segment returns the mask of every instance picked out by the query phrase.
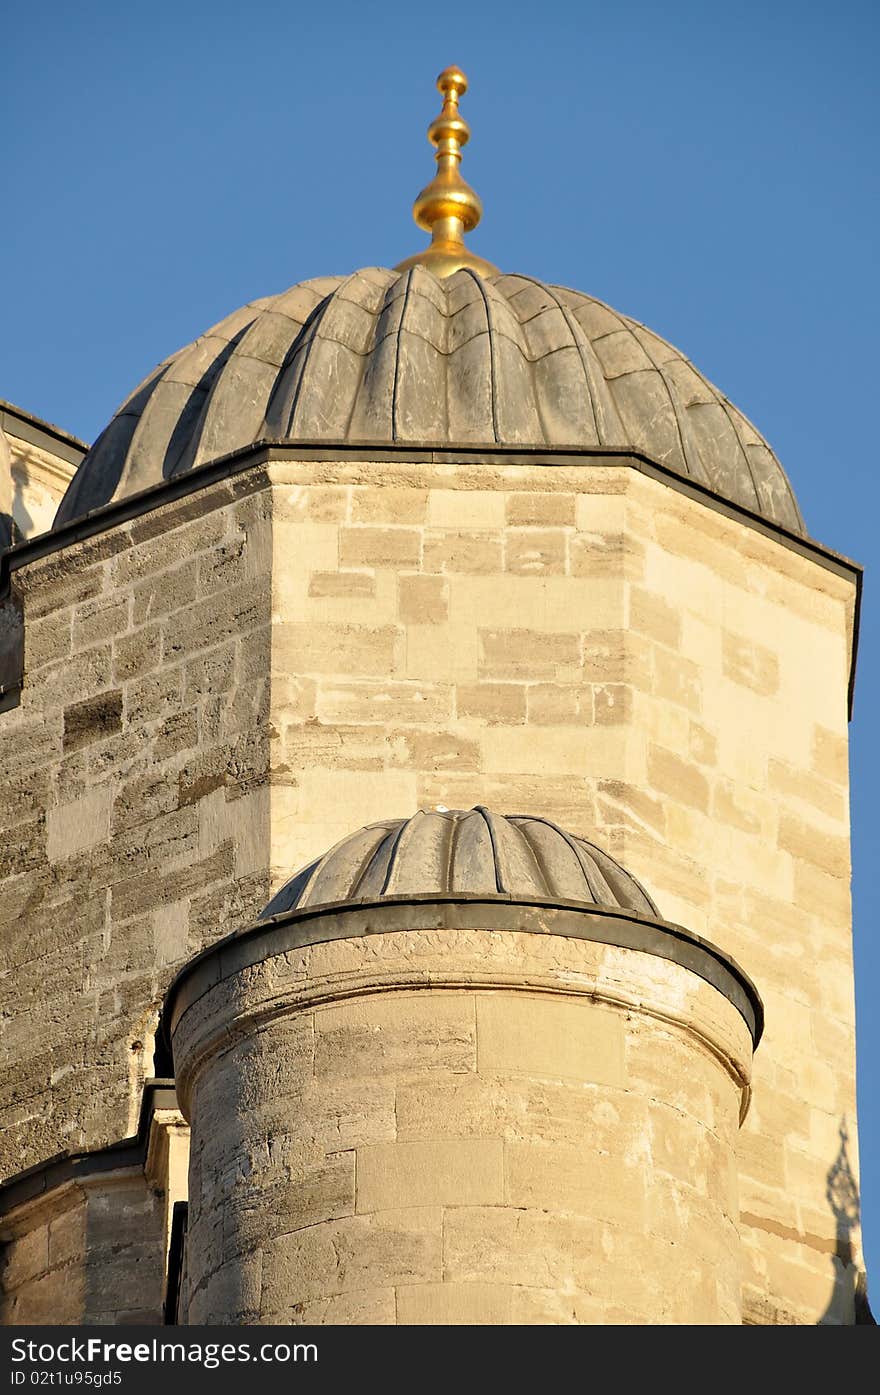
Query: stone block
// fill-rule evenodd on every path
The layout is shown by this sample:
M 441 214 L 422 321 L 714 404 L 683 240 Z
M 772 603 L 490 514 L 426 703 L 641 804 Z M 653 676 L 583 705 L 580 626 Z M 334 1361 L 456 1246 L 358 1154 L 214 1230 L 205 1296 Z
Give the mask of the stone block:
M 55 863 L 105 842 L 110 838 L 111 786 L 104 785 L 75 801 L 50 808 L 46 818 L 47 840 L 47 855 L 50 862 Z
M 505 542 L 505 567 L 508 572 L 525 576 L 564 575 L 567 570 L 567 535 L 563 529 L 518 529 L 507 534 Z
M 25 647 L 25 673 L 29 676 L 44 664 L 57 662 L 71 652 L 72 644 L 72 612 L 68 607 L 53 613 L 40 620 L 35 620 L 27 624 L 24 635 Z
M 630 607 L 629 614 L 630 626 L 639 633 L 674 649 L 679 648 L 681 637 L 681 621 L 678 609 L 663 597 L 633 585 L 630 591 Z
M 299 1303 L 276 1313 L 263 1309 L 262 1322 L 296 1326 L 328 1325 L 341 1326 L 370 1325 L 395 1325 L 398 1320 L 394 1287 L 380 1289 L 362 1288 L 320 1299 Z
M 513 1295 L 517 1292 L 511 1286 L 476 1283 L 458 1284 L 444 1283 L 399 1286 L 397 1290 L 397 1322 L 402 1325 L 506 1325 L 511 1324 Z
M 834 835 L 783 810 L 779 817 L 778 845 L 781 850 L 788 852 L 795 858 L 809 863 L 830 876 L 844 878 L 850 875 L 850 856 L 849 841 L 845 836 Z
M 717 740 L 711 731 L 699 723 L 692 721 L 688 724 L 688 754 L 691 760 L 702 766 L 712 766 L 716 764 L 718 759 Z
M 342 527 L 339 537 L 339 554 L 340 566 L 344 568 L 368 567 L 372 568 L 387 567 L 418 567 L 421 559 L 422 537 L 420 530 L 401 527 L 391 528 Z
M 171 664 L 181 658 L 187 659 L 197 651 L 215 646 L 228 639 L 251 633 L 268 621 L 270 600 L 265 581 L 261 579 L 230 587 L 219 594 L 197 603 L 171 615 L 162 623 L 162 662 Z
M 709 786 L 705 775 L 693 765 L 674 753 L 655 745 L 650 745 L 648 749 L 647 766 L 649 783 L 655 791 L 691 808 L 707 813 L 709 805 Z
M 149 577 L 134 585 L 132 595 L 132 622 L 134 626 L 140 626 L 153 619 L 189 605 L 196 599 L 199 570 L 205 559 L 191 558 L 172 570 Z M 208 555 L 214 567 L 218 562 L 218 553 Z M 220 575 L 220 584 L 229 584 L 230 578 Z
M 633 581 L 642 579 L 645 571 L 645 548 L 631 533 L 598 533 L 576 534 L 571 540 L 571 573 L 577 577 L 618 578 Z
M 598 1149 L 587 1134 L 579 1144 L 564 1144 L 539 1141 L 509 1141 L 504 1144 L 505 1181 L 505 1200 L 508 1206 L 592 1217 L 597 1225 L 615 1224 L 641 1231 L 645 1223 L 647 1193 L 651 1180 L 645 1169 L 644 1154 L 648 1140 L 647 1120 L 644 1136 L 632 1140 L 624 1154 L 621 1150 L 605 1152 Z
M 302 1230 L 279 1239 L 263 1256 L 263 1310 L 276 1313 L 293 1305 L 346 1293 L 425 1282 L 441 1282 L 441 1212 L 409 1208 L 370 1216 L 356 1216 Z
M 633 705 L 632 689 L 628 685 L 607 683 L 595 685 L 593 690 L 594 698 L 594 719 L 596 724 L 602 726 L 617 726 L 629 723 L 632 717 Z
M 768 789 L 788 801 L 793 800 L 811 806 L 811 810 L 818 811 L 839 822 L 846 817 L 845 796 L 839 784 L 824 780 L 811 772 L 797 768 L 785 762 L 771 758 L 768 763 Z
M 391 1143 L 360 1147 L 357 1151 L 357 1212 L 363 1213 L 409 1206 L 451 1206 L 500 1204 L 504 1199 L 504 1169 L 503 1144 L 497 1139 L 466 1138 Z
M 697 663 L 657 647 L 654 657 L 654 669 L 655 679 L 653 691 L 657 697 L 683 707 L 697 716 L 701 712 L 702 698 L 701 668 Z
M 228 524 L 228 511 L 224 509 L 205 511 L 206 498 L 203 493 L 196 501 L 202 512 L 197 518 L 181 518 L 181 526 L 175 527 L 172 515 L 166 511 L 157 511 L 140 519 L 136 545 L 114 557 L 111 566 L 112 583 L 116 588 L 123 587 L 189 559 L 199 553 L 220 543 L 226 533 Z
M 591 685 L 554 683 L 533 683 L 526 686 L 528 719 L 529 724 L 555 726 L 575 726 L 579 724 L 592 725 L 594 720 L 593 689 Z
M 414 723 L 435 726 L 445 726 L 450 721 L 452 713 L 452 687 L 446 684 L 409 682 L 352 682 L 333 684 L 326 680 L 320 687 L 317 700 L 317 713 L 320 721 L 328 723 L 380 723 L 385 725 Z
M 793 897 L 795 905 L 811 915 L 815 915 L 830 925 L 848 924 L 852 913 L 850 884 L 847 877 L 831 874 L 812 859 L 808 861 L 796 858 L 793 867 L 794 893 Z
M 229 1255 L 254 1249 L 267 1249 L 276 1237 L 355 1214 L 355 1153 L 345 1152 L 315 1163 L 307 1163 L 295 1158 L 289 1176 L 280 1181 L 274 1181 L 257 1168 L 247 1176 L 248 1187 L 216 1201 L 224 1207 L 224 1230 L 226 1251 Z M 254 1144 L 258 1162 L 266 1145 L 259 1139 Z M 246 1169 L 250 1164 L 250 1158 L 245 1158 L 242 1163 Z
M 445 623 L 448 619 L 448 580 L 442 576 L 402 574 L 398 579 L 398 615 L 403 623 L 420 625 Z
M 460 684 L 455 688 L 455 707 L 456 717 L 490 724 L 507 725 L 522 724 L 526 719 L 526 686 L 514 683 L 490 683 Z
M 849 779 L 848 745 L 847 736 L 816 724 L 813 729 L 812 742 L 813 769 L 822 778 L 846 787 Z
M 371 571 L 317 571 L 312 573 L 307 594 L 312 598 L 322 598 L 366 600 L 375 598 L 376 588 L 375 574 Z
M 388 737 L 389 765 L 407 770 L 473 770 L 479 767 L 480 749 L 478 742 L 456 732 L 433 732 L 414 729 L 390 732 Z
M 482 771 L 486 776 L 505 774 L 526 774 L 556 776 L 568 774 L 573 778 L 611 778 L 624 768 L 628 736 L 625 726 L 617 727 L 612 733 L 606 728 L 579 726 L 534 726 L 530 728 L 528 741 L 524 748 L 521 732 L 516 728 L 487 727 L 481 731 Z
M 624 1079 L 624 1042 L 623 1019 L 615 1012 L 592 1005 L 588 999 L 569 999 L 500 993 L 478 995 L 476 1002 L 477 1066 L 480 1073 L 499 1071 L 557 1080 L 577 1079 L 586 1084 L 599 1083 L 621 1085 Z
M 541 680 L 559 680 L 580 676 L 580 636 L 575 633 L 547 633 L 534 630 L 513 628 L 504 630 L 479 629 L 479 653 L 480 677 L 490 679 Z
M 284 675 L 290 672 L 304 674 L 344 674 L 356 677 L 384 677 L 398 671 L 402 655 L 402 634 L 393 626 L 348 625 L 343 623 L 282 621 L 275 626 L 272 657 L 273 669 Z
M 475 1068 L 476 1036 L 473 1000 L 468 994 L 400 994 L 372 996 L 341 1006 L 322 1009 L 315 1014 L 315 1075 L 324 1077 L 385 1075 L 389 1072 L 412 1074 L 428 1071 L 471 1071 Z
M 777 655 L 765 646 L 744 637 L 725 631 L 722 636 L 722 661 L 724 677 L 742 687 L 749 688 L 762 697 L 767 697 L 779 692 L 779 661 Z
M 405 636 L 406 674 L 412 678 L 446 681 L 476 680 L 478 675 L 478 647 L 477 634 L 471 624 L 451 623 L 443 624 L 407 625 Z
M 75 751 L 96 741 L 104 740 L 122 730 L 123 695 L 121 691 L 115 690 L 70 705 L 64 709 L 64 733 L 63 742 L 65 752 Z
M 195 1287 L 190 1296 L 187 1322 L 191 1325 L 236 1325 L 260 1320 L 262 1253 L 258 1250 L 253 1254 L 223 1265 Z
M 440 531 L 429 529 L 424 534 L 424 570 L 428 573 L 455 573 L 495 575 L 503 571 L 503 546 L 501 538 L 488 534 L 452 531 Z
M 428 491 L 421 489 L 385 485 L 379 488 L 356 488 L 352 491 L 351 508 L 351 519 L 354 524 L 421 524 L 425 522 L 428 504 Z
M 457 1284 L 477 1282 L 495 1285 L 511 1285 L 551 1289 L 561 1292 L 579 1291 L 589 1295 L 594 1285 L 598 1288 L 608 1267 L 602 1249 L 603 1227 L 576 1215 L 558 1215 L 542 1210 L 511 1209 L 499 1207 L 459 1207 L 445 1213 L 443 1249 L 443 1280 Z
M 650 794 L 637 785 L 614 779 L 600 780 L 598 788 L 601 796 L 600 806 L 602 821 L 607 824 L 621 823 L 627 826 L 645 828 L 663 838 L 666 830 L 666 801 Z
M 113 643 L 113 671 L 114 681 L 121 683 L 140 676 L 158 666 L 160 659 L 160 646 L 161 626 L 156 621 L 123 636 L 118 636 Z
M 47 1224 L 39 1224 L 31 1230 L 8 1243 L 3 1272 L 3 1290 L 8 1292 L 45 1275 L 49 1269 L 49 1228 Z
M 87 568 L 60 575 L 54 582 L 35 588 L 34 594 L 28 596 L 27 607 L 28 621 L 53 614 L 61 610 L 89 600 L 100 595 L 104 591 L 108 574 L 106 565 Z
M 108 644 L 93 647 L 54 664 L 47 664 L 40 672 L 40 701 L 43 712 L 57 706 L 65 706 L 87 694 L 111 686 L 111 648 Z
M 556 493 L 535 493 L 530 490 L 507 495 L 505 502 L 505 522 L 512 527 L 574 527 L 576 496 L 572 494 Z
M 455 489 L 432 488 L 429 496 L 427 521 L 432 528 L 458 530 L 494 530 L 502 528 L 505 520 L 505 497 L 493 490 Z
M 357 492 L 349 486 L 311 483 L 306 485 L 276 485 L 272 491 L 276 517 L 279 522 L 298 524 L 305 522 L 329 524 L 344 521 L 348 513 L 350 496 Z

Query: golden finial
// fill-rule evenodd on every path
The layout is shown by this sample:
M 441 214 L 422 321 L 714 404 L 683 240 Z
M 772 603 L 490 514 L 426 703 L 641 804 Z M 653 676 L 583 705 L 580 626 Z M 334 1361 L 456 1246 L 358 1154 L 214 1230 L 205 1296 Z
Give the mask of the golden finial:
M 460 175 L 461 150 L 471 136 L 469 126 L 459 113 L 459 99 L 467 90 L 467 79 L 458 67 L 449 67 L 438 76 L 437 86 L 444 98 L 441 114 L 428 127 L 428 138 L 436 148 L 437 174 L 415 199 L 413 212 L 416 223 L 433 235 L 429 247 L 398 264 L 395 269 L 403 271 L 417 264 L 427 265 L 437 277 L 446 277 L 463 267 L 469 267 L 484 276 L 498 275 L 498 268 L 467 250 L 463 240 L 464 233 L 476 227 L 482 217 L 482 205 L 478 196 Z

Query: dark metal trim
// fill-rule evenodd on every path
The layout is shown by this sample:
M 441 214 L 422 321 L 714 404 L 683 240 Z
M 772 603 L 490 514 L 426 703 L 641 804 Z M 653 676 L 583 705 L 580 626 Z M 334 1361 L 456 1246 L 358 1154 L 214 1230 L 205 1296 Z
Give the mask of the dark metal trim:
M 90 448 L 88 444 L 66 431 L 4 400 L 0 400 L 0 427 L 12 437 L 51 451 L 55 456 L 77 466 Z
M 165 997 L 159 1029 L 170 1049 L 174 1030 L 186 1010 L 221 981 L 269 957 L 314 944 L 402 930 L 466 928 L 498 933 L 509 931 L 556 935 L 599 942 L 646 953 L 680 964 L 720 991 L 742 1015 L 756 1048 L 764 1030 L 763 1002 L 752 980 L 733 959 L 710 942 L 675 924 L 624 910 L 559 899 L 522 899 L 512 895 L 427 894 L 383 898 L 369 902 L 340 902 L 281 913 L 268 921 L 259 921 L 205 949 L 186 964 L 172 980 Z
M 12 1176 L 0 1186 L 0 1216 L 6 1215 L 23 1204 L 43 1196 L 69 1182 L 122 1168 L 143 1167 L 146 1160 L 152 1119 L 157 1109 L 178 1109 L 173 1078 L 149 1079 L 144 1083 L 137 1134 L 102 1148 L 72 1152 L 63 1152 Z
M 166 1293 L 163 1308 L 163 1325 L 178 1325 L 180 1292 L 188 1224 L 188 1201 L 178 1201 L 173 1204 L 169 1243 Z

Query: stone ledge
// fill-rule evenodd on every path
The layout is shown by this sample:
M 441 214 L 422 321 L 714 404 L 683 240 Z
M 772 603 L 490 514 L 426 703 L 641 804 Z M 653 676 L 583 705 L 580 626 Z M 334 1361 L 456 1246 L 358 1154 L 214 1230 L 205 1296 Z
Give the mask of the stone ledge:
M 707 487 L 672 470 L 645 454 L 598 447 L 574 449 L 488 445 L 484 448 L 357 443 L 332 445 L 261 440 L 191 471 L 97 509 L 53 531 L 0 552 L 0 607 L 6 605 L 12 588 L 12 574 L 32 562 L 219 483 L 228 485 L 215 507 L 234 501 L 244 489 L 234 479 L 252 469 L 262 473 L 272 462 L 403 464 L 567 468 L 588 466 L 629 467 L 753 529 L 855 584 L 854 632 L 848 701 L 852 710 L 863 570 L 858 563 L 722 497 Z M 17 704 L 22 680 L 21 661 L 15 647 L 7 658 L 0 652 L 0 711 Z M 162 519 L 155 519 L 148 535 L 163 531 Z M 177 520 L 176 513 L 167 521 L 170 528 Z
M 177 1098 L 172 1078 L 147 1080 L 144 1087 L 137 1133 L 131 1137 L 99 1149 L 60 1153 L 13 1176 L 0 1185 L 0 1223 L 22 1206 L 40 1201 L 53 1192 L 69 1184 L 100 1174 L 136 1169 L 143 1171 L 147 1162 L 154 1118 L 159 1111 L 178 1110 Z
M 269 921 L 261 921 L 217 942 L 190 961 L 175 977 L 166 993 L 161 1026 L 167 1045 L 185 1012 L 217 984 L 265 960 L 306 946 L 397 931 L 470 930 L 501 934 L 506 931 L 573 938 L 632 950 L 670 961 L 693 973 L 719 991 L 741 1015 L 756 1048 L 763 1032 L 763 1004 L 754 983 L 732 958 L 707 941 L 680 926 L 630 912 L 556 900 L 522 900 L 506 896 L 433 895 L 390 897 L 367 903 L 337 903 L 281 914 Z

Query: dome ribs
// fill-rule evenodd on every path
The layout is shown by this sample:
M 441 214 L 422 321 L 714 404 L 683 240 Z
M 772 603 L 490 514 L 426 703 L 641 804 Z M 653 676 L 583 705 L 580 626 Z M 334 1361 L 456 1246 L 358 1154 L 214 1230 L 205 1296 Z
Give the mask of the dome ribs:
M 654 336 L 636 321 L 630 321 L 631 329 L 645 353 L 655 368 L 666 390 L 675 419 L 681 447 L 683 472 L 704 483 L 708 483 L 708 478 L 702 463 L 697 445 L 693 437 L 687 415 L 680 403 L 665 369 L 666 358 L 661 360 L 660 356 L 654 349 L 652 342 Z
M 143 412 L 167 368 L 167 360 L 132 393 L 95 442 L 80 463 L 63 497 L 53 523 L 53 530 L 110 502 L 120 494 L 130 492 L 121 488 L 132 440 Z
M 539 815 L 501 815 L 482 805 L 468 810 L 419 810 L 412 818 L 381 821 L 361 829 L 336 843 L 328 852 L 294 875 L 268 904 L 260 918 L 328 904 L 378 902 L 388 898 L 470 897 L 528 903 L 567 902 L 658 917 L 657 908 L 639 883 L 611 857 L 581 837 L 566 832 L 551 820 Z
M 396 341 L 394 410 L 392 424 L 395 441 L 444 440 L 448 431 L 448 345 L 449 329 L 445 297 L 436 280 L 419 265 L 406 272 L 407 288 Z
M 450 890 L 467 894 L 499 894 L 498 875 L 490 826 L 481 811 L 473 809 L 460 815 L 455 846 Z
M 324 859 L 316 859 L 283 885 L 263 910 L 260 918 L 267 919 L 288 911 L 294 907 L 308 904 L 308 889 L 316 871 Z
M 295 424 L 308 348 L 315 331 L 315 324 L 326 308 L 328 302 L 325 298 L 316 305 L 304 323 L 300 333 L 292 343 L 281 369 L 266 408 L 265 424 L 270 436 L 280 440 L 295 438 Z
M 344 440 L 346 436 L 362 382 L 376 351 L 376 289 L 370 282 L 364 283 L 359 272 L 343 280 L 323 304 L 312 325 L 310 337 L 304 341 L 304 357 L 292 421 L 294 438 L 310 440 Z
M 319 860 L 308 886 L 302 905 L 315 905 L 341 899 L 361 899 L 360 888 L 389 834 L 397 829 L 399 821 L 388 821 L 364 827 L 356 833 L 340 840 Z M 346 888 L 348 895 L 338 895 L 340 888 Z
M 588 340 L 576 319 L 555 288 L 526 277 L 519 277 L 537 293 L 540 308 L 525 322 L 526 329 L 536 321 L 544 321 L 548 307 L 556 310 L 567 332 L 569 342 L 550 346 L 544 335 L 541 353 L 534 353 L 536 383 L 548 444 L 563 445 L 582 440 L 599 446 L 625 442 L 625 433 L 604 381 L 599 364 Z M 529 336 L 531 348 L 536 349 L 533 330 Z M 574 371 L 570 371 L 571 349 L 574 354 Z
M 241 308 L 159 367 L 127 400 L 81 463 L 58 512 L 55 527 L 261 440 L 470 448 L 517 447 L 635 452 L 794 533 L 806 532 L 791 485 L 772 451 L 743 415 L 672 346 L 644 326 L 583 293 L 517 275 L 480 276 L 467 266 L 441 281 L 423 264 L 402 273 L 367 267 L 346 278 L 318 278 Z
M 488 350 L 489 395 L 491 407 L 492 440 L 497 443 L 502 439 L 499 435 L 498 426 L 496 344 L 488 294 L 481 278 L 469 268 L 464 268 L 458 275 L 468 277 L 476 288 L 482 301 L 485 313 Z
M 806 529 L 794 492 L 787 474 L 752 423 L 724 394 L 719 393 L 734 426 L 750 465 L 757 495 L 759 512 L 777 519 L 795 533 L 804 533 Z
M 412 269 L 405 274 L 405 287 L 400 314 L 399 326 L 395 341 L 394 367 L 391 406 L 391 440 L 397 442 L 400 438 L 398 422 L 399 412 L 399 398 L 401 371 L 401 351 L 407 308 L 410 299 L 413 277 Z
M 390 277 L 379 304 L 374 311 L 370 350 L 363 363 L 355 384 L 349 384 L 350 404 L 339 439 L 353 439 L 363 441 L 393 441 L 394 396 L 397 367 L 399 327 L 404 312 L 407 295 L 407 278 Z

